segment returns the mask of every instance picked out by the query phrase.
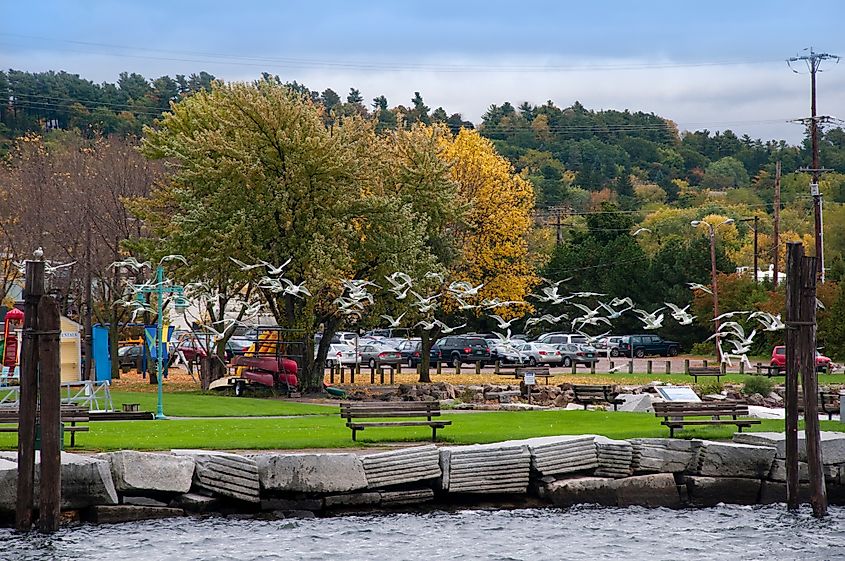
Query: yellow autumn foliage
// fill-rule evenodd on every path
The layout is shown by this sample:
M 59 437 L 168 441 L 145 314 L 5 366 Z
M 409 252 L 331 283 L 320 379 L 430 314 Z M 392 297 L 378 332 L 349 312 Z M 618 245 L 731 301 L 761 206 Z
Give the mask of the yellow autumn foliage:
M 477 131 L 463 129 L 453 138 L 441 137 L 443 156 L 452 163 L 451 176 L 458 186 L 459 196 L 469 205 L 461 221 L 454 225 L 454 238 L 459 251 L 459 257 L 452 269 L 451 279 L 468 281 L 474 285 L 485 283 L 478 298 L 497 298 L 503 300 L 523 300 L 537 280 L 529 258 L 528 239 L 532 224 L 532 215 L 535 199 L 531 184 L 514 170 L 510 163 L 497 153 L 491 141 L 482 137 Z M 504 317 L 524 314 L 527 308 L 514 306 L 497 310 Z

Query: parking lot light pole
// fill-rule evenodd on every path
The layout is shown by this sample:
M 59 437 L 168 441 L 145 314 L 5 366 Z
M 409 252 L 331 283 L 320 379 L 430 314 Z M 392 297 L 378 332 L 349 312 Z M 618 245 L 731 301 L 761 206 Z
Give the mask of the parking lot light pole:
M 155 282 L 153 286 L 138 286 L 138 299 L 143 300 L 143 293 L 155 293 L 157 297 L 157 315 L 155 340 L 156 338 L 157 386 L 157 411 L 155 417 L 158 421 L 168 418 L 163 413 L 163 356 L 165 346 L 163 332 L 163 300 L 165 294 L 172 294 L 176 295 L 175 304 L 177 312 L 184 311 L 187 307 L 187 302 L 184 298 L 184 290 L 182 286 L 172 285 L 164 286 L 164 272 L 163 267 L 160 262 L 156 269 Z
M 702 224 L 706 224 L 709 231 L 711 266 L 711 286 L 713 301 L 713 314 L 715 326 L 716 357 L 720 365 L 722 360 L 719 334 L 720 322 L 716 319 L 719 315 L 718 300 L 717 272 L 715 245 L 715 227 L 712 223 L 695 220 L 691 222 L 691 226 L 696 228 Z M 734 223 L 734 219 L 729 218 L 718 225 L 726 225 Z

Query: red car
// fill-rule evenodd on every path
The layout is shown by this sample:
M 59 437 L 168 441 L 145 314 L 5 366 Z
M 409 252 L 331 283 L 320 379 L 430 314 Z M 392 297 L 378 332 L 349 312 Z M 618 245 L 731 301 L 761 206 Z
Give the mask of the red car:
M 781 371 L 786 371 L 786 359 L 785 346 L 779 345 L 780 346 L 775 346 L 772 352 L 771 363 L 770 361 L 771 366 L 776 367 Z M 831 359 L 817 352 L 816 353 L 816 368 L 818 372 L 830 373 L 831 363 Z

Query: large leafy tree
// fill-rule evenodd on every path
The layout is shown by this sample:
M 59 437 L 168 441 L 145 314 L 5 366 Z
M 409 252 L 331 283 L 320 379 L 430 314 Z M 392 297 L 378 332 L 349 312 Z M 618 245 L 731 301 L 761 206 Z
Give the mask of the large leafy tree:
M 229 255 L 251 263 L 260 258 L 276 265 L 292 259 L 283 275 L 295 284 L 304 283 L 313 296 L 305 298 L 261 289 L 278 325 L 299 330 L 304 344 L 302 382 L 304 390 L 318 390 L 322 384 L 322 367 L 332 334 L 344 321 L 332 302 L 341 292 L 340 278 L 375 279 L 395 268 L 427 261 L 425 221 L 414 214 L 414 204 L 394 192 L 403 191 L 390 160 L 372 127 L 358 118 L 347 118 L 327 129 L 322 120 L 323 109 L 286 86 L 267 80 L 252 84 L 215 85 L 210 92 L 201 92 L 175 105 L 156 128 L 147 128 L 143 148 L 147 157 L 168 160 L 172 173 L 168 182 L 154 194 L 152 207 L 158 214 L 156 234 L 163 242 L 194 239 L 188 260 L 196 264 L 192 274 L 203 281 L 210 276 L 229 285 L 256 278 L 228 261 Z M 313 336 L 320 328 L 325 335 L 315 353 Z

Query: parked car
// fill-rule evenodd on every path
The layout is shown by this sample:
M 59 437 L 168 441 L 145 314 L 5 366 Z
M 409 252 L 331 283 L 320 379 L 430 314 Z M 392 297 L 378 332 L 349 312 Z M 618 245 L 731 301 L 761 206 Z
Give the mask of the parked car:
M 581 343 L 586 343 L 587 339 L 581 335 L 577 335 L 558 333 L 547 333 L 540 335 L 535 342 L 553 345 Z
M 409 339 L 398 344 L 397 349 L 402 357 L 402 363 L 407 364 L 409 367 L 414 368 L 421 362 L 421 356 L 422 344 L 420 339 Z
M 331 368 L 332 367 L 339 364 L 342 366 L 352 366 L 361 362 L 361 355 L 355 351 L 354 347 L 348 345 L 336 343 L 331 343 L 326 356 L 326 366 Z M 317 350 L 315 347 L 315 357 Z
M 447 336 L 435 342 L 431 349 L 430 358 L 433 363 L 440 362 L 446 362 L 457 368 L 463 363 L 467 362 L 471 363 L 478 362 L 485 364 L 492 362 L 491 354 L 491 350 L 486 340 L 480 337 L 466 336 Z
M 561 344 L 556 347 L 561 353 L 562 357 L 562 363 L 564 367 L 571 367 L 572 363 L 591 366 L 598 361 L 598 355 L 596 349 L 591 346 L 583 344 Z
M 620 347 L 623 336 L 608 336 L 610 337 L 605 337 L 596 342 L 595 346 L 597 353 L 609 355 L 611 357 L 618 357 L 620 354 Z
M 363 345 L 359 343 L 358 350 L 362 363 L 366 363 L 371 367 L 375 367 L 381 365 L 396 365 L 402 363 L 402 355 L 397 349 L 385 346 L 375 343 L 371 343 Z
M 117 354 L 118 365 L 121 371 L 127 372 L 135 368 L 139 365 L 144 352 L 144 345 L 127 345 L 119 348 Z
M 518 345 L 516 348 L 521 355 L 526 358 L 528 365 L 533 366 L 544 364 L 551 366 L 559 365 L 564 361 L 561 352 L 555 346 L 543 343 L 533 342 Z
M 186 362 L 196 362 L 207 356 L 207 350 L 209 346 L 213 347 L 214 341 L 209 337 L 207 343 L 204 337 L 200 334 L 199 338 L 196 336 L 189 336 L 179 341 L 171 352 L 170 360 L 173 361 L 177 354 L 181 353 Z M 233 341 L 230 339 L 227 343 L 225 350 L 225 360 L 230 361 L 235 355 L 243 355 L 250 346 L 237 340 Z
M 507 345 L 497 338 L 495 339 L 486 339 L 491 350 L 491 358 L 493 362 L 498 361 L 502 364 L 516 364 L 521 365 L 527 363 L 528 358 L 521 355 L 514 345 Z
M 786 358 L 785 345 L 774 346 L 772 353 L 770 365 L 778 368 L 779 371 L 786 371 Z M 819 372 L 830 373 L 831 369 L 831 359 L 828 357 L 823 355 L 816 351 L 816 370 Z
M 386 328 L 384 329 L 375 329 L 368 332 L 364 335 L 374 338 L 393 339 L 408 339 L 412 331 L 408 328 Z
M 680 343 L 663 339 L 662 337 L 655 335 L 650 335 L 642 334 L 623 337 L 619 347 L 619 356 L 642 358 L 648 355 L 673 356 L 677 356 L 680 351 Z

